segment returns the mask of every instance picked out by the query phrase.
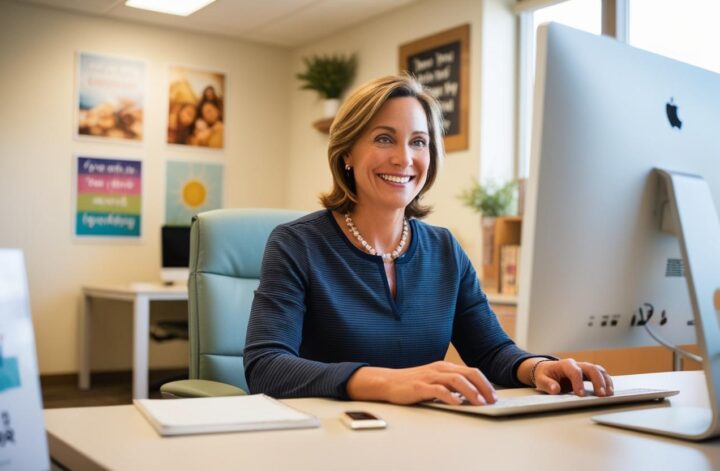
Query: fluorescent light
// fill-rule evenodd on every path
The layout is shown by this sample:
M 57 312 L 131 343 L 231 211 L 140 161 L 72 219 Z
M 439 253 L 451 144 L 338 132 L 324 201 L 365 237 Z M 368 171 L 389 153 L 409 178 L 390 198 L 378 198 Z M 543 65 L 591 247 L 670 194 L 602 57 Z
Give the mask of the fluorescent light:
M 163 13 L 181 16 L 187 16 L 201 9 L 216 0 L 126 0 L 125 5 L 129 7 L 153 11 Z

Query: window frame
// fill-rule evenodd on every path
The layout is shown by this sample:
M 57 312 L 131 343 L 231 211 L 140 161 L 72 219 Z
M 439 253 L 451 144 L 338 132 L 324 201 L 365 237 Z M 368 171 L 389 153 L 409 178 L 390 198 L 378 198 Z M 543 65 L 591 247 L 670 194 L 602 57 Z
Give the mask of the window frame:
M 529 168 L 529 149 L 531 144 L 532 126 L 532 115 L 534 88 L 532 67 L 536 44 L 535 32 L 533 28 L 533 15 L 536 10 L 568 1 L 569 0 L 518 0 L 514 8 L 518 21 L 518 65 L 517 116 L 518 130 L 517 135 L 516 178 L 528 178 Z M 602 34 L 613 37 L 623 42 L 627 42 L 629 37 L 628 30 L 629 0 L 601 0 Z

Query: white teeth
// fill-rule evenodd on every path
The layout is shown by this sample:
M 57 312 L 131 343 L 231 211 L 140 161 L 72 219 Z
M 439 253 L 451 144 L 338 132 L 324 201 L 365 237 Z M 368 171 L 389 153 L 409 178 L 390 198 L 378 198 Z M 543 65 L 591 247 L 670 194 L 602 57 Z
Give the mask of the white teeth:
M 409 182 L 411 178 L 411 176 L 396 176 L 384 174 L 380 174 L 379 176 L 383 179 L 390 182 L 403 184 Z

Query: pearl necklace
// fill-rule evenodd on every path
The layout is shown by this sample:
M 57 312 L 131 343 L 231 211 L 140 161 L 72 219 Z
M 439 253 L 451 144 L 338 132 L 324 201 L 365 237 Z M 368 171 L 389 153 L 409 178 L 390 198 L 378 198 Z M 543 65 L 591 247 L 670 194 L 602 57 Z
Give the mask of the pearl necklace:
M 350 216 L 349 212 L 344 214 L 347 227 L 352 234 L 360 243 L 365 250 L 372 255 L 382 256 L 383 262 L 391 262 L 399 257 L 406 243 L 409 230 L 409 226 L 406 218 L 403 219 L 403 226 L 401 238 L 397 247 L 391 253 L 380 253 L 363 238 Z

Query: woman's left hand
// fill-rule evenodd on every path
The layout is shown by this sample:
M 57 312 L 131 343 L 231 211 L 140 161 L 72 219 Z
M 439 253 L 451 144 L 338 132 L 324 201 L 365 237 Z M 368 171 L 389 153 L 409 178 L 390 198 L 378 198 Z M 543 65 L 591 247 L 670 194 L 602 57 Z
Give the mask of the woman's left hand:
M 593 386 L 593 393 L 597 396 L 608 396 L 613 394 L 613 384 L 612 379 L 602 366 L 586 362 L 577 362 L 572 358 L 558 360 L 544 361 L 536 365 L 534 377 L 536 389 L 551 394 L 556 394 L 570 390 L 578 396 L 584 396 L 586 392 L 583 383 L 584 379 L 591 381 Z

